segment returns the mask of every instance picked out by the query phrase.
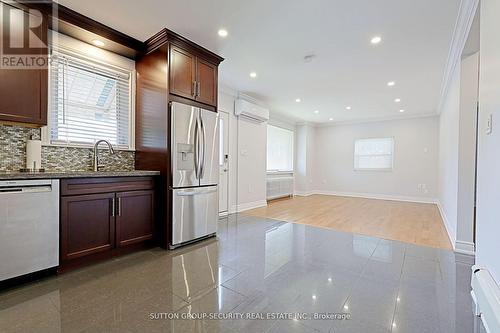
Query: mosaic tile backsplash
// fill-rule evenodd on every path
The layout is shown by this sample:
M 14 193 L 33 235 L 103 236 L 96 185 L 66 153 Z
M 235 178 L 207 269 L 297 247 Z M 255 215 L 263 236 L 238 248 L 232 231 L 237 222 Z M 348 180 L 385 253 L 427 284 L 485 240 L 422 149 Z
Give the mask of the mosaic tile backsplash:
M 37 128 L 27 128 L 0 124 L 0 172 L 15 171 L 25 167 L 26 157 L 26 142 L 30 137 L 39 140 L 41 136 L 41 130 Z M 92 149 L 88 148 L 56 147 L 52 146 L 42 146 L 42 168 L 49 172 L 74 171 L 92 171 L 93 155 Z M 103 149 L 100 153 L 103 170 L 108 171 L 129 171 L 134 170 L 134 152 L 126 151 L 115 151 L 115 155 L 110 155 L 107 150 Z

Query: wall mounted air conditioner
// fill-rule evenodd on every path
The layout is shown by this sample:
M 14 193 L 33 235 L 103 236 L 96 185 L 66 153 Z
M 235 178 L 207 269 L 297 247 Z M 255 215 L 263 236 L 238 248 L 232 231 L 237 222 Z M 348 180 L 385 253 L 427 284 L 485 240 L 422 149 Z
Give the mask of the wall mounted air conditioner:
M 264 122 L 269 120 L 269 110 L 267 109 L 247 101 L 243 99 L 237 99 L 235 102 L 235 115 L 243 117 L 259 122 Z

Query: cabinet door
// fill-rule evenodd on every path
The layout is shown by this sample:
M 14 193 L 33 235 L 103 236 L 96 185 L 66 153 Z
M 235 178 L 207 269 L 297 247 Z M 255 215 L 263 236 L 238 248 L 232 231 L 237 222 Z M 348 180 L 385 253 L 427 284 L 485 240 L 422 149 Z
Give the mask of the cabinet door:
M 172 45 L 170 55 L 170 93 L 184 97 L 194 99 L 195 95 L 195 87 L 196 65 L 196 57 L 188 52 Z
M 116 227 L 117 247 L 123 247 L 148 240 L 153 238 L 154 222 L 154 191 L 149 190 L 145 191 L 139 191 L 121 192 L 116 194 L 117 202 Z
M 20 69 L 12 69 L 0 68 L 0 121 L 6 121 L 42 125 L 47 125 L 47 94 L 48 72 L 46 68 Z M 9 23 L 5 20 L 1 20 L 2 27 L 0 29 L 2 41 L 9 42 L 9 38 L 16 40 L 16 34 L 7 34 L 11 29 L 21 31 L 23 20 L 17 20 L 10 22 L 11 28 L 4 26 Z M 42 47 L 36 52 L 25 45 L 16 49 L 16 54 L 22 55 L 47 57 L 47 49 Z M 40 25 L 29 29 L 38 36 L 46 36 L 47 32 L 47 26 L 45 22 Z M 0 12 L 4 11 L 9 15 L 8 9 L 15 10 L 15 8 L 2 2 L 0 5 Z M 24 12 L 24 21 L 27 22 L 32 18 L 33 13 Z M 9 55 L 3 48 L 3 50 L 7 60 Z M 35 22 L 41 18 L 36 17 Z
M 114 206 L 115 193 L 103 193 L 105 194 L 81 195 L 61 198 L 61 260 L 69 260 L 105 251 L 111 250 L 114 246 L 115 228 Z
M 217 95 L 217 66 L 200 58 L 197 58 L 197 78 L 198 90 L 196 99 L 200 102 L 211 105 L 216 105 Z

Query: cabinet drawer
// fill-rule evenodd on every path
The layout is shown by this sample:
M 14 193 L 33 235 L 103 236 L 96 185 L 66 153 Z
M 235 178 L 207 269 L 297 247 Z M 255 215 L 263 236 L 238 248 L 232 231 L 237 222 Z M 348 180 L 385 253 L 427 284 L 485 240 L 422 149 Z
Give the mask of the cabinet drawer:
M 115 192 L 143 190 L 150 190 L 154 188 L 154 177 L 118 177 L 116 178 L 85 178 L 65 179 L 61 180 L 61 195 L 65 196 L 87 194 L 91 194 Z

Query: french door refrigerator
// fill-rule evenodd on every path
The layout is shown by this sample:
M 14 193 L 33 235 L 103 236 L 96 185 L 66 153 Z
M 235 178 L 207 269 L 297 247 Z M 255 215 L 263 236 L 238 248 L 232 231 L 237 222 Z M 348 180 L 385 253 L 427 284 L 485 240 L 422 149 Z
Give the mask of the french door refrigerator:
M 215 235 L 217 230 L 218 212 L 219 144 L 218 113 L 211 111 L 176 102 L 171 102 L 171 149 L 172 185 L 170 189 L 172 201 L 172 238 L 169 247 L 174 248 L 196 240 Z

